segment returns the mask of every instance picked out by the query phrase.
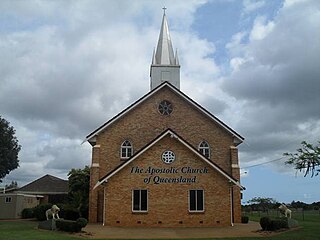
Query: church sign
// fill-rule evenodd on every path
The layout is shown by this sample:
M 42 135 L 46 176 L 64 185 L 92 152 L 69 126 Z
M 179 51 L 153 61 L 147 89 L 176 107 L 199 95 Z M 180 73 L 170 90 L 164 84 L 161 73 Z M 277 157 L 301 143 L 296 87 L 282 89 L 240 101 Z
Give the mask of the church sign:
M 149 176 L 143 179 L 143 182 L 147 184 L 151 183 L 155 184 L 170 183 L 195 183 L 197 180 L 197 176 L 195 175 L 191 177 L 187 177 L 182 175 L 189 174 L 206 174 L 208 173 L 208 169 L 207 167 L 199 168 L 193 168 L 189 166 L 177 167 L 155 168 L 150 166 L 146 168 L 142 168 L 137 166 L 133 166 L 135 167 L 132 167 L 130 173 L 133 174 L 149 174 Z M 167 177 L 163 177 L 158 174 L 171 174 L 174 176 Z M 180 174 L 177 177 L 176 174 Z

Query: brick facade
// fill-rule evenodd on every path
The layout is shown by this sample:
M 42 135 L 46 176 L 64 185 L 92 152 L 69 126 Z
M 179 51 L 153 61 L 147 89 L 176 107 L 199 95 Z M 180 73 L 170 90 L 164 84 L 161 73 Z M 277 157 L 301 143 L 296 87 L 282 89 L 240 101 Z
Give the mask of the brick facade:
M 93 190 L 98 180 L 115 169 L 126 161 L 120 159 L 120 146 L 126 139 L 132 143 L 134 154 L 143 148 L 160 134 L 169 128 L 173 130 L 187 142 L 197 149 L 201 141 L 209 142 L 211 154 L 211 160 L 225 172 L 236 180 L 240 180 L 238 161 L 238 154 L 233 135 L 223 127 L 206 115 L 199 108 L 187 101 L 183 95 L 177 93 L 169 86 L 165 85 L 149 97 L 140 102 L 134 108 L 126 112 L 96 135 L 92 153 L 92 161 L 90 187 L 89 222 L 103 222 L 108 225 L 121 226 L 216 226 L 231 225 L 231 213 L 233 213 L 233 222 L 241 222 L 240 190 L 238 186 L 232 186 L 227 179 L 196 156 L 188 149 L 174 139 L 167 138 L 162 140 L 123 169 L 103 184 Z M 209 168 L 209 173 L 197 176 L 198 182 L 185 184 L 172 183 L 162 184 L 143 184 L 144 174 L 130 174 L 131 166 L 139 166 L 144 169 L 148 166 L 163 167 L 165 163 L 161 162 L 161 153 L 168 148 L 176 153 L 177 159 L 173 164 L 178 168 L 185 166 L 197 168 L 205 167 Z M 188 213 L 188 195 L 189 189 L 203 189 L 205 193 L 205 211 L 201 213 Z M 148 189 L 149 207 L 148 213 L 132 213 L 132 189 Z M 173 111 L 168 117 L 158 113 L 158 105 L 163 99 L 171 102 L 173 106 Z M 229 202 L 233 198 L 233 205 Z

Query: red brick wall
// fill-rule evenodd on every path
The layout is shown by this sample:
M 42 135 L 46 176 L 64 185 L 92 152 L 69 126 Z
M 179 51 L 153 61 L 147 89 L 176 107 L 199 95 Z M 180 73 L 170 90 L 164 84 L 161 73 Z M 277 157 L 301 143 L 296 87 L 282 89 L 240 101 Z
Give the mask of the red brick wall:
M 112 124 L 97 136 L 97 145 L 100 145 L 100 151 L 93 153 L 93 163 L 99 163 L 99 168 L 91 172 L 91 191 L 98 180 L 118 166 L 124 161 L 120 159 L 120 146 L 124 140 L 130 140 L 133 145 L 133 149 L 135 153 L 142 148 L 166 129 L 170 128 L 195 147 L 198 148 L 199 143 L 204 140 L 210 144 L 211 150 L 211 159 L 223 169 L 231 175 L 235 174 L 232 170 L 231 165 L 232 161 L 239 161 L 232 156 L 233 152 L 229 148 L 234 145 L 232 135 L 212 120 L 172 91 L 168 88 L 163 88 L 120 119 Z M 103 204 L 102 200 L 98 203 L 97 193 L 91 192 L 90 197 L 90 214 L 89 218 L 90 222 L 96 222 L 97 216 L 103 212 L 97 210 L 97 206 Z M 174 110 L 170 116 L 161 116 L 158 111 L 158 104 L 163 100 L 169 100 L 173 105 Z
M 117 226 L 157 226 L 161 227 L 198 226 L 217 226 L 230 225 L 231 214 L 229 187 L 228 180 L 207 164 L 174 138 L 167 136 L 121 171 L 109 179 L 106 185 L 106 204 L 105 221 L 106 225 Z M 169 177 L 178 177 L 176 176 L 191 177 L 196 176 L 196 183 L 165 183 L 155 184 L 152 182 L 148 184 L 144 183 L 143 179 L 151 176 L 147 173 L 138 174 L 136 173 L 131 173 L 131 168 L 137 166 L 145 171 L 148 167 L 159 168 L 168 168 L 173 167 L 179 169 L 183 167 L 191 167 L 195 169 L 202 169 L 207 166 L 208 173 L 196 174 L 155 174 L 152 176 Z M 148 213 L 132 213 L 132 189 L 148 189 Z M 188 196 L 190 189 L 204 189 L 205 211 L 200 213 L 189 213 Z M 172 150 L 176 155 L 176 161 L 169 165 L 162 162 L 161 157 L 162 153 L 168 149 Z

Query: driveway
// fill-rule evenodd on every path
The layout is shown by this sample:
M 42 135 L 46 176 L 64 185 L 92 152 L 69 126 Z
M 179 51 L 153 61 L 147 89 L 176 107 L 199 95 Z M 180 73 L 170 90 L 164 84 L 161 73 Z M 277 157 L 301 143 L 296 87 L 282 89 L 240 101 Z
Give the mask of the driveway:
M 181 228 L 165 228 L 125 227 L 112 227 L 104 226 L 96 224 L 89 224 L 83 229 L 81 229 L 87 233 L 82 233 L 79 235 L 87 238 L 126 239 L 153 239 L 194 238 L 212 238 L 235 237 L 261 237 L 263 236 L 259 231 L 261 228 L 259 223 L 255 222 L 250 222 L 247 224 L 236 224 L 232 227 L 215 227 Z

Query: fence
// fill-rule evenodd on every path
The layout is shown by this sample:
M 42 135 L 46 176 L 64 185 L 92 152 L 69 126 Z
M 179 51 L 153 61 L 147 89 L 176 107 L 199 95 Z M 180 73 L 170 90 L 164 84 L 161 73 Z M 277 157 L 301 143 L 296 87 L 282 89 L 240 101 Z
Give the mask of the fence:
M 312 221 L 317 219 L 318 222 L 320 219 L 320 209 L 318 210 L 314 210 L 294 209 L 290 209 L 292 212 L 292 218 L 297 220 L 300 221 Z M 266 211 L 251 211 L 243 212 L 242 214 L 246 216 L 253 217 L 259 217 L 259 218 L 264 216 L 275 217 L 279 217 L 283 216 L 278 209 L 270 209 Z

